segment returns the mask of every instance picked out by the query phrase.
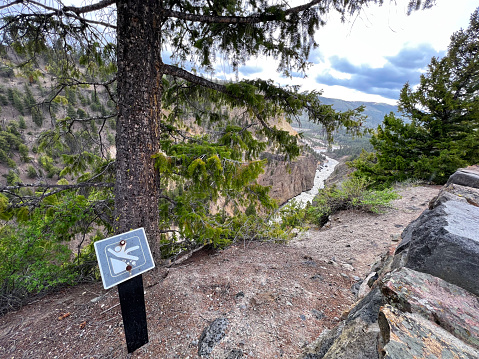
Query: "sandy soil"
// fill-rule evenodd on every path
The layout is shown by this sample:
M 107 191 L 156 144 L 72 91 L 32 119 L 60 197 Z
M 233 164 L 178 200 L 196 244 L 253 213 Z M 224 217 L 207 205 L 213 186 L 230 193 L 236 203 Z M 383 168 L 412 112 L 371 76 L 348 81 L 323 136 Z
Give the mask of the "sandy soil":
M 328 227 L 320 230 L 313 229 L 301 234 L 293 241 L 287 244 L 245 242 L 220 251 L 200 251 L 180 265 L 171 268 L 161 267 L 144 275 L 145 294 L 150 342 L 132 354 L 127 354 L 117 291 L 113 289 L 104 291 L 100 283 L 76 286 L 45 297 L 0 318 L 0 358 L 197 358 L 200 338 L 203 331 L 214 319 L 221 318 L 226 325 L 225 335 L 210 354 L 210 358 L 296 358 L 305 346 L 316 338 L 324 329 L 333 327 L 355 301 L 350 289 L 353 284 L 368 273 L 370 265 L 392 246 L 404 227 L 427 207 L 427 203 L 440 189 L 436 185 L 400 188 L 402 198 L 393 202 L 395 207 L 380 215 L 349 211 L 341 212 L 333 217 Z

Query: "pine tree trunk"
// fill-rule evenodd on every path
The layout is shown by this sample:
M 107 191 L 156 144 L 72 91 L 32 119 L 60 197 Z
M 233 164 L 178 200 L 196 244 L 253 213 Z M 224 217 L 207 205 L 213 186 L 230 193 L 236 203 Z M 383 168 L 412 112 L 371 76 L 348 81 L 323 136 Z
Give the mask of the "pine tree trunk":
M 158 0 L 118 0 L 117 5 L 118 24 L 117 22 L 118 108 L 116 147 L 115 224 L 115 233 L 120 233 L 141 227 L 145 229 L 154 258 L 159 259 L 159 220 L 158 201 L 160 192 L 159 173 L 155 170 L 152 155 L 158 152 L 160 131 L 159 127 L 161 112 L 161 61 L 160 12 Z

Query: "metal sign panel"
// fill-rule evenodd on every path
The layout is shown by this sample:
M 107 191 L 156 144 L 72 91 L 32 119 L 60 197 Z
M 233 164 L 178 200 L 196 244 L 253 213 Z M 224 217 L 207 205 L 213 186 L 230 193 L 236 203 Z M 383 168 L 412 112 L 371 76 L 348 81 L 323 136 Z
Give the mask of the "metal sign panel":
M 108 289 L 149 270 L 155 267 L 144 229 L 140 228 L 135 230 L 121 234 L 95 242 L 94 245 L 104 288 Z

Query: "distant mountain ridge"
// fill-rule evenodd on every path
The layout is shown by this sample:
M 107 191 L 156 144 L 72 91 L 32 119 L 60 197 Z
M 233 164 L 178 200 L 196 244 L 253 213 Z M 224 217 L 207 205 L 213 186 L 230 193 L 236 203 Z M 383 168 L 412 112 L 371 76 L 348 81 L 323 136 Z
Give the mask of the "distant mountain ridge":
M 383 122 L 384 116 L 392 112 L 401 117 L 397 106 L 391 105 L 384 103 L 373 102 L 357 101 L 349 101 L 337 99 L 328 98 L 320 96 L 320 100 L 325 104 L 330 105 L 336 110 L 340 111 L 344 111 L 356 108 L 362 105 L 366 107 L 363 114 L 368 116 L 366 123 L 367 127 L 375 128 Z
M 397 106 L 391 105 L 385 103 L 358 101 L 351 101 L 329 98 L 320 96 L 319 98 L 322 103 L 328 105 L 332 105 L 333 109 L 340 111 L 345 111 L 357 108 L 362 105 L 366 106 L 363 114 L 367 116 L 365 126 L 371 128 L 375 128 L 383 122 L 384 116 L 391 112 L 395 113 L 398 117 L 402 117 Z M 320 128 L 320 126 L 308 121 L 307 115 L 303 115 L 301 118 L 301 123 L 300 128 L 316 130 Z M 296 127 L 298 126 L 294 125 L 292 126 Z

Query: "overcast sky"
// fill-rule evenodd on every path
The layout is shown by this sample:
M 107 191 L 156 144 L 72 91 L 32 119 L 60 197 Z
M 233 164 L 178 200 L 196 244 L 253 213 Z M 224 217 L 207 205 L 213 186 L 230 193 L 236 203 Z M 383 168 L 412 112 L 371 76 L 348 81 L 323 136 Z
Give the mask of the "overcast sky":
M 477 0 L 436 0 L 437 4 L 431 9 L 415 12 L 407 16 L 407 0 L 397 0 L 396 3 L 385 0 L 383 7 L 371 6 L 363 11 L 357 16 L 342 24 L 337 16 L 331 15 L 327 25 L 316 33 L 316 38 L 320 47 L 314 51 L 310 59 L 315 64 L 307 71 L 307 78 L 283 78 L 276 72 L 271 59 L 253 59 L 239 69 L 239 78 L 270 78 L 281 84 L 300 84 L 304 90 L 322 90 L 325 97 L 396 104 L 400 90 L 407 81 L 414 85 L 418 83 L 420 74 L 428 65 L 432 56 L 444 56 L 451 36 L 457 30 L 468 27 L 470 16 L 478 5 Z M 217 76 L 221 78 L 235 78 L 227 64 L 217 63 Z

